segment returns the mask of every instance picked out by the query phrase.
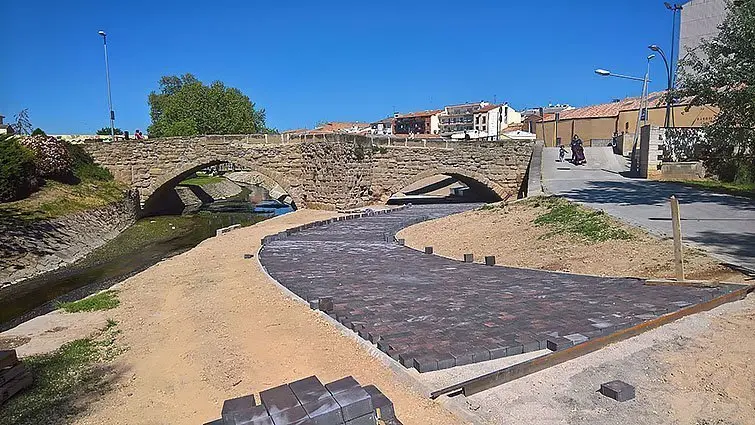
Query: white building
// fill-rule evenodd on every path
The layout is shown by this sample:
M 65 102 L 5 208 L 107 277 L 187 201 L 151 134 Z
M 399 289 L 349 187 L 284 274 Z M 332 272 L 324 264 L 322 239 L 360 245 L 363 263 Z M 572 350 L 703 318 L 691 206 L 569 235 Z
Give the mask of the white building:
M 490 104 L 483 107 L 473 114 L 473 119 L 474 125 L 473 130 L 477 130 L 480 134 L 484 133 L 486 138 L 497 140 L 500 135 L 504 132 L 506 128 L 512 124 L 518 124 L 522 122 L 522 115 L 505 103 L 500 105 L 494 105 Z
M 690 51 L 695 51 L 700 45 L 703 39 L 710 39 L 718 35 L 719 31 L 718 27 L 724 20 L 727 15 L 726 0 L 691 0 L 684 4 L 681 13 L 680 33 L 679 42 L 679 59 L 683 58 Z

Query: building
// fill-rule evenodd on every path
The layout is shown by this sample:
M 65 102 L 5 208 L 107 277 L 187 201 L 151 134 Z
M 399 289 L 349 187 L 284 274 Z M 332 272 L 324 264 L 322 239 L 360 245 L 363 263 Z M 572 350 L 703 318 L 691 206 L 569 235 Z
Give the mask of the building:
M 704 39 L 711 39 L 720 33 L 718 28 L 724 20 L 727 14 L 726 4 L 726 0 L 691 0 L 684 4 L 681 13 L 679 44 L 679 58 L 682 59 L 689 51 L 696 51 Z
M 370 124 L 370 133 L 376 135 L 389 135 L 393 134 L 393 129 L 395 121 L 395 117 L 388 117 L 381 120 L 374 122 Z
M 439 116 L 443 110 L 429 110 L 397 115 L 393 126 L 393 134 L 440 134 L 439 120 Z
M 522 119 L 521 114 L 506 104 L 496 105 L 490 104 L 481 108 L 473 114 L 473 119 L 474 125 L 473 130 L 477 130 L 482 137 L 494 140 L 498 140 L 498 136 L 502 134 L 506 128 L 513 124 L 520 124 Z
M 350 134 L 366 134 L 370 132 L 370 124 L 355 122 L 327 122 L 317 126 L 312 130 L 304 128 L 300 129 L 282 131 L 284 132 L 281 133 L 289 136 L 296 136 L 318 134 L 326 134 L 337 133 L 341 134 L 345 133 Z
M 439 125 L 440 129 L 440 134 L 449 135 L 466 131 L 474 130 L 474 117 L 476 112 L 491 104 L 487 102 L 482 101 L 480 102 L 446 106 L 439 116 L 440 121 Z
M 586 146 L 604 146 L 611 142 L 614 136 L 623 134 L 634 136 L 636 130 L 641 98 L 635 97 L 602 104 L 564 110 L 558 113 L 546 113 L 542 117 L 530 116 L 525 119 L 525 130 L 536 134 L 539 140 L 544 140 L 546 146 L 556 146 L 560 143 L 567 144 L 576 133 L 583 140 Z M 676 127 L 700 127 L 711 122 L 719 111 L 712 106 L 690 106 L 690 99 L 686 97 L 673 105 L 672 111 Z M 655 92 L 648 95 L 648 118 L 651 125 L 664 126 L 666 109 L 665 92 Z
M 11 134 L 15 133 L 13 127 L 9 125 L 4 123 L 4 116 L 0 115 L 0 134 Z

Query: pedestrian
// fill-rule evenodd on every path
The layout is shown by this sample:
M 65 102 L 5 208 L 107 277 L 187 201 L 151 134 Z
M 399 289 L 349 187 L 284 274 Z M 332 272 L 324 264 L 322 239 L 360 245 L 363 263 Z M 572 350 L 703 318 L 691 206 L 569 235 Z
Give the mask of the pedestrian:
M 564 162 L 564 160 L 566 152 L 565 146 L 562 144 L 560 145 L 559 146 L 559 162 Z
M 572 156 L 572 162 L 576 165 L 581 165 L 586 163 L 586 159 L 584 153 L 583 143 L 577 134 L 574 134 L 571 142 Z
M 140 130 L 141 129 L 136 129 L 134 133 L 134 138 L 137 140 L 143 140 L 143 136 Z

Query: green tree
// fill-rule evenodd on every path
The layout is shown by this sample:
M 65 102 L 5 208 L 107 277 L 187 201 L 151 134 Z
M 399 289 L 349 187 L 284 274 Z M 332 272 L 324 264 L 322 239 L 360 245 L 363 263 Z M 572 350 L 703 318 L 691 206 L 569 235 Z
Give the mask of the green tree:
M 680 96 L 692 96 L 693 105 L 716 105 L 721 111 L 712 123 L 705 128 L 705 140 L 701 150 L 701 158 L 709 169 L 716 173 L 722 180 L 744 182 L 755 181 L 755 0 L 743 1 L 728 1 L 728 15 L 720 27 L 720 34 L 709 40 L 704 40 L 698 50 L 689 52 L 680 67 Z
M 28 109 L 22 109 L 19 113 L 15 115 L 16 121 L 14 124 L 10 124 L 16 134 L 23 135 L 30 135 L 33 127 L 29 118 Z
M 261 133 L 269 131 L 265 125 L 265 109 L 255 109 L 255 104 L 238 89 L 225 86 L 222 82 L 216 81 L 207 86 L 190 74 L 180 76 L 165 76 L 160 79 L 158 92 L 152 92 L 149 96 L 150 113 L 152 122 L 148 129 L 149 137 L 186 136 L 204 134 L 238 134 Z
M 97 136 L 98 135 L 110 135 L 111 128 L 109 127 L 104 127 L 96 131 Z M 117 135 L 122 135 L 123 131 L 119 128 L 114 128 L 114 134 Z
M 47 136 L 45 132 L 40 128 L 37 128 L 32 131 L 31 136 Z

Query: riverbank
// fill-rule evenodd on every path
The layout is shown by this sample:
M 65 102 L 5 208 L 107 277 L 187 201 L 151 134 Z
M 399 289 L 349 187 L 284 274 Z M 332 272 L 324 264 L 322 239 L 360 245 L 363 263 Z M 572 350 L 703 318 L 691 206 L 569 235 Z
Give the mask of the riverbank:
M 281 216 L 204 241 L 194 249 L 166 260 L 124 281 L 118 291 L 120 306 L 107 312 L 109 318 L 118 323 L 116 344 L 128 349 L 105 366 L 112 373 L 107 377 L 111 389 L 94 399 L 78 400 L 82 413 L 71 421 L 76 424 L 153 424 L 158 411 L 160 423 L 203 423 L 216 418 L 225 399 L 251 393 L 314 374 L 325 382 L 352 375 L 361 382 L 377 385 L 395 404 L 398 415 L 405 425 L 448 424 L 464 424 L 439 404 L 429 400 L 395 378 L 394 372 L 372 356 L 354 339 L 346 336 L 319 314 L 286 296 L 261 268 L 256 258 L 245 259 L 243 254 L 256 254 L 262 237 L 300 224 L 336 216 L 334 212 L 303 210 Z

